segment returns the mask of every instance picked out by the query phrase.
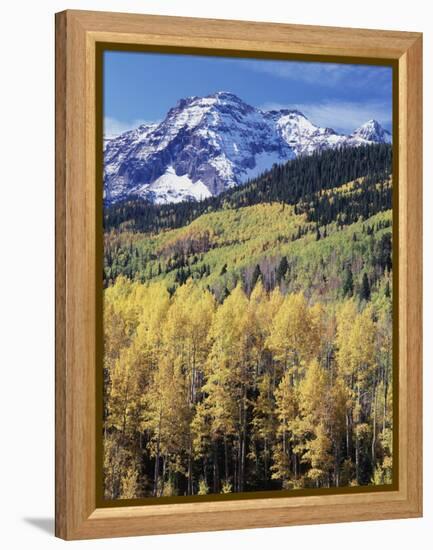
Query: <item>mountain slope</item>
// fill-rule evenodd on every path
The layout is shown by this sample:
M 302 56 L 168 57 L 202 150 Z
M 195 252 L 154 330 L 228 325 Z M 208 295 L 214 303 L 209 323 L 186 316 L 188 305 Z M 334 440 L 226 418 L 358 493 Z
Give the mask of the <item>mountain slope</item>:
M 346 147 L 330 149 L 297 158 L 276 166 L 249 182 L 198 202 L 183 202 L 157 205 L 142 199 L 134 200 L 130 199 L 106 206 L 104 210 L 104 227 L 106 231 L 128 227 L 133 231 L 150 232 L 157 232 L 182 226 L 192 221 L 204 213 L 229 208 L 235 209 L 264 202 L 281 202 L 294 205 L 300 201 L 304 201 L 311 195 L 329 188 L 338 187 L 347 182 L 366 177 L 376 181 L 386 181 L 392 173 L 392 147 L 386 144 L 370 144 L 357 147 Z
M 316 289 L 334 299 L 341 293 L 342 281 L 337 284 L 337 278 L 343 279 L 346 267 L 356 256 L 364 259 L 353 267 L 353 273 L 359 285 L 366 262 L 372 266 L 378 261 L 379 251 L 372 250 L 371 235 L 374 231 L 377 247 L 384 233 L 391 236 L 392 210 L 383 210 L 349 225 L 340 226 L 335 221 L 320 229 L 321 238 L 317 240 L 317 223 L 309 222 L 306 214 L 296 214 L 295 208 L 289 205 L 270 203 L 245 207 L 238 210 L 222 210 L 202 215 L 187 226 L 162 232 L 158 235 L 124 232 L 107 234 L 104 274 L 107 287 L 120 275 L 145 282 L 164 281 L 168 289 L 183 284 L 190 278 L 203 288 L 210 288 L 219 299 L 224 288 L 233 289 L 240 280 L 247 287 L 255 266 L 259 264 L 267 289 L 271 291 L 277 281 L 276 274 L 281 258 L 285 256 L 289 259 L 291 273 L 287 280 L 293 293 L 304 287 L 313 293 Z M 382 278 L 382 272 L 371 277 L 371 281 Z M 323 287 L 323 279 L 328 280 Z
M 179 101 L 160 124 L 147 124 L 106 141 L 104 152 L 104 198 L 107 203 L 113 203 L 132 196 L 145 198 L 154 203 L 172 203 L 188 200 L 199 200 L 218 195 L 222 192 L 257 176 L 272 166 L 300 156 L 329 148 L 345 146 L 354 146 L 376 142 L 390 143 L 391 135 L 375 121 L 370 121 L 348 136 L 342 135 L 329 128 L 321 128 L 315 125 L 298 110 L 262 111 L 247 104 L 230 92 L 218 92 L 206 97 L 190 97 Z

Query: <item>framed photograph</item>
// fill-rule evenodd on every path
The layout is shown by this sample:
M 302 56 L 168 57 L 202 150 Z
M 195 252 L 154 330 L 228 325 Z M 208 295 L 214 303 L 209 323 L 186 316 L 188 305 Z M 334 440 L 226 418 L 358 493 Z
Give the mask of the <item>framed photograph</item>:
M 77 11 L 56 14 L 56 536 L 74 539 L 411 517 L 422 515 L 422 34 L 414 33 Z

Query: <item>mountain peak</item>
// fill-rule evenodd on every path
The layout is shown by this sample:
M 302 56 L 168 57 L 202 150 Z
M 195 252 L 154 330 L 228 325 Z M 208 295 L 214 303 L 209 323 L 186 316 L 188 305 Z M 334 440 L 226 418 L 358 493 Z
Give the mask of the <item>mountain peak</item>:
M 231 92 L 222 90 L 223 91 L 218 91 L 213 93 L 213 94 L 208 95 L 207 97 L 211 97 L 224 100 L 224 99 L 233 100 L 239 102 L 243 102 L 237 95 Z
M 181 99 L 168 112 L 163 120 L 155 124 L 143 125 L 106 142 L 104 150 L 104 196 L 106 201 L 111 203 L 133 196 L 139 196 L 158 203 L 188 200 L 200 200 L 206 196 L 217 195 L 228 188 L 239 185 L 271 168 L 274 163 L 282 163 L 301 155 L 308 155 L 320 150 L 348 145 L 352 147 L 373 142 L 391 143 L 391 135 L 372 118 L 350 135 L 337 134 L 334 130 L 317 126 L 298 110 L 287 108 L 264 111 L 245 102 L 233 92 L 220 90 L 205 96 L 191 96 Z
M 379 122 L 374 119 L 370 119 L 363 124 L 353 132 L 352 137 L 356 138 L 360 138 L 364 140 L 377 142 L 382 143 L 391 143 L 392 139 L 390 132 L 383 128 Z
M 286 116 L 297 117 L 308 118 L 302 112 L 297 109 L 281 108 L 283 109 L 276 109 L 266 110 L 262 111 L 264 114 L 270 116 L 275 117 Z
M 375 119 L 370 119 L 361 125 L 359 128 L 368 128 L 381 129 L 382 127 L 379 122 Z
M 198 96 L 186 96 L 188 97 L 181 98 L 178 100 L 174 108 L 169 109 L 169 113 L 174 110 L 177 109 L 181 109 L 200 99 L 200 97 Z
M 217 102 L 222 102 L 227 101 L 239 104 L 245 104 L 245 102 L 235 94 L 231 92 L 225 91 L 217 91 L 209 95 L 203 96 L 188 96 L 184 98 L 179 99 L 176 104 L 176 109 L 181 109 L 188 106 L 192 104 L 207 105 Z

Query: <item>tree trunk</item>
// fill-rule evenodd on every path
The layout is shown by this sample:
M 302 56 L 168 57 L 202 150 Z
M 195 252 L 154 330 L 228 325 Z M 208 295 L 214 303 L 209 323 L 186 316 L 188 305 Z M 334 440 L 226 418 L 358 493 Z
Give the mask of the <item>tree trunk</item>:
M 245 467 L 246 449 L 246 391 L 246 385 L 244 388 L 244 393 L 242 407 L 242 442 L 241 453 L 240 484 L 240 491 L 244 490 Z
M 340 449 L 341 442 L 339 441 L 335 443 L 334 460 L 334 482 L 336 487 L 339 487 L 339 475 L 340 461 L 340 457 L 341 447 Z
M 233 444 L 233 469 L 234 467 L 233 482 L 234 492 L 236 492 L 238 488 L 238 456 L 235 455 L 235 447 Z
M 374 388 L 373 393 L 374 391 L 373 405 L 374 403 L 373 420 L 372 440 L 371 449 L 371 456 L 373 470 L 375 467 L 375 459 L 376 437 L 376 419 L 377 399 L 377 395 L 376 388 Z
M 351 459 L 351 432 L 350 428 L 351 426 L 350 418 L 350 414 L 348 410 L 346 413 L 346 455 L 348 459 Z
M 360 452 L 359 445 L 359 439 L 358 435 L 356 435 L 355 440 L 355 462 L 356 480 L 359 485 L 359 456 Z
M 192 445 L 190 442 L 190 445 L 188 457 L 188 495 L 192 495 L 193 493 L 193 486 L 192 465 Z
M 355 462 L 356 476 L 356 480 L 359 486 L 360 480 L 360 465 L 359 461 L 360 457 L 360 443 L 359 439 L 358 430 L 356 430 L 355 433 Z M 357 403 L 358 409 L 359 411 L 360 403 L 360 387 L 358 383 L 357 390 Z M 357 416 L 357 424 L 359 424 L 359 419 Z
M 219 492 L 219 474 L 218 461 L 217 444 L 215 441 L 213 444 L 213 490 L 214 494 Z
M 383 384 L 384 397 L 383 416 L 383 422 L 382 433 L 384 433 L 386 428 L 387 405 L 388 383 L 388 364 L 386 364 L 385 367 L 384 377 Z
M 224 471 L 225 477 L 225 482 L 228 483 L 229 479 L 229 474 L 228 455 L 228 449 L 227 438 L 224 434 L 224 455 L 225 473 Z
M 155 459 L 154 478 L 154 496 L 158 496 L 158 486 L 159 470 L 160 448 L 160 435 L 162 419 L 162 415 L 160 412 L 159 421 L 159 426 L 158 433 L 157 446 Z
M 208 485 L 207 468 L 207 460 L 206 455 L 205 455 L 202 460 L 203 474 L 203 478 L 206 485 L 206 486 Z
M 163 456 L 163 464 L 161 480 L 160 495 L 161 496 L 163 495 L 165 483 L 166 468 L 167 456 L 165 453 Z

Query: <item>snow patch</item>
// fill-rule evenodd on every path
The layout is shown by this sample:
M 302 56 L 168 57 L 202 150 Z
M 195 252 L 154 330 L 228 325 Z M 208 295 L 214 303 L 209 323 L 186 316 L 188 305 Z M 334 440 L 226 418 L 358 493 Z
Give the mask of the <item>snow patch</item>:
M 176 174 L 173 166 L 168 166 L 166 172 L 151 184 L 144 185 L 134 190 L 134 193 L 146 197 L 152 197 L 153 201 L 157 204 L 176 203 L 188 200 L 200 201 L 211 196 L 209 189 L 199 180 L 193 182 L 187 174 L 180 176 Z
M 243 171 L 241 175 L 241 180 L 243 183 L 260 175 L 264 172 L 272 168 L 273 164 L 279 164 L 289 159 L 287 158 L 283 158 L 276 152 L 263 152 L 255 155 L 255 165 L 253 168 L 249 168 Z

